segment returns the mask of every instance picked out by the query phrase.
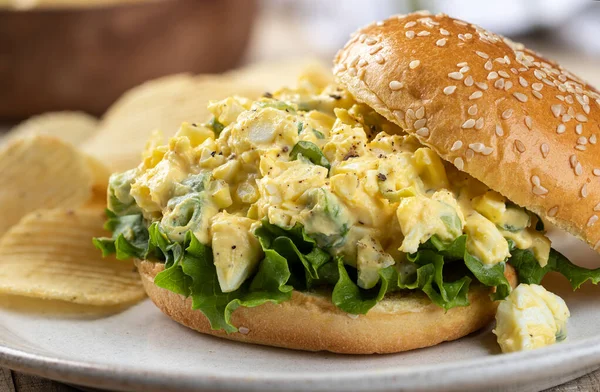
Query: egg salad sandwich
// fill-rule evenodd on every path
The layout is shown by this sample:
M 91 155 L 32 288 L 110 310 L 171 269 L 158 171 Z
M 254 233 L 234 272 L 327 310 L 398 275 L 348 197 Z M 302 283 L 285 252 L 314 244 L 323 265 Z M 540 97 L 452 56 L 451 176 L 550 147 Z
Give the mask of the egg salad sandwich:
M 575 289 L 588 280 L 598 283 L 600 271 L 580 268 L 553 249 L 544 231 L 544 220 L 566 230 L 598 249 L 600 245 L 600 154 L 596 154 L 600 115 L 600 96 L 597 91 L 564 69 L 516 43 L 471 24 L 442 15 L 417 13 L 395 17 L 361 28 L 335 57 L 333 85 L 307 74 L 294 89 L 284 88 L 255 100 L 233 97 L 209 103 L 213 118 L 205 124 L 185 123 L 166 144 L 155 138 L 149 142 L 139 167 L 111 176 L 108 192 L 108 227 L 114 237 L 93 240 L 104 253 L 135 259 L 148 296 L 169 317 L 197 331 L 234 340 L 296 349 L 345 353 L 390 353 L 425 347 L 460 338 L 489 324 L 501 302 L 496 333 L 505 351 L 542 346 L 563 338 L 568 311 L 563 301 L 538 285 L 550 270 L 563 274 Z

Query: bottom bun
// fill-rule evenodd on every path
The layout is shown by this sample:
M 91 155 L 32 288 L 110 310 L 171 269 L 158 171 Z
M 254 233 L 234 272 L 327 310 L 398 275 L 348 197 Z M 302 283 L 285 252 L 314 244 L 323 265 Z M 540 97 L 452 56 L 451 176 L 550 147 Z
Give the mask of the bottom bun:
M 253 308 L 240 307 L 232 313 L 232 323 L 242 331 L 228 334 L 223 331 L 212 330 L 207 318 L 198 310 L 192 310 L 192 300 L 154 285 L 154 276 L 165 268 L 163 264 L 137 260 L 137 266 L 147 293 L 156 306 L 174 320 L 199 332 L 237 341 L 308 351 L 328 351 L 347 354 L 393 353 L 431 346 L 463 337 L 485 326 L 493 319 L 497 306 L 489 297 L 490 289 L 480 285 L 472 285 L 469 295 L 470 306 L 453 308 L 447 312 L 434 304 L 422 293 L 388 295 L 365 315 L 350 315 L 335 307 L 327 295 L 293 291 L 291 300 L 278 304 L 269 303 Z M 514 288 L 516 284 L 515 271 L 507 264 L 507 276 Z

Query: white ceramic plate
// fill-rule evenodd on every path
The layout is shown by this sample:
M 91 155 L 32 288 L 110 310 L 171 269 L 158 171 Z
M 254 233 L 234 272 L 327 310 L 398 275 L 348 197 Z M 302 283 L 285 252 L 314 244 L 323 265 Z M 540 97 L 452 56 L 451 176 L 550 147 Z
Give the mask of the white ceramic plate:
M 3 298 L 4 307 L 0 308 L 0 365 L 71 383 L 101 388 L 137 391 L 229 390 L 282 391 L 327 391 L 338 390 L 355 391 L 420 390 L 424 391 L 453 390 L 511 390 L 528 391 L 541 390 L 573 379 L 600 366 L 600 287 L 588 285 L 574 294 L 566 281 L 560 277 L 549 277 L 544 283 L 567 301 L 572 314 L 567 342 L 531 352 L 501 355 L 490 328 L 457 341 L 422 350 L 392 355 L 346 356 L 323 353 L 309 353 L 241 344 L 198 334 L 179 325 L 165 316 L 147 300 L 121 313 L 109 315 L 86 315 L 67 309 L 58 309 L 48 304 L 42 309 L 32 309 L 27 301 L 16 302 L 15 298 Z M 577 241 L 560 234 L 554 236 L 555 246 L 581 265 L 600 265 L 600 257 Z

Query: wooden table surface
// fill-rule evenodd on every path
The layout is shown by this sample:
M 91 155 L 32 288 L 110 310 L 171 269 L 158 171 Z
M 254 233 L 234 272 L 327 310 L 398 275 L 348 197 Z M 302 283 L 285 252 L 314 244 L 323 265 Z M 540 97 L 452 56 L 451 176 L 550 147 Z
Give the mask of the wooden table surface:
M 32 376 L 6 369 L 0 368 L 0 392 L 79 392 L 78 389 L 64 384 L 35 376 Z M 565 384 L 549 389 L 543 392 L 600 392 L 600 370 L 597 371 Z

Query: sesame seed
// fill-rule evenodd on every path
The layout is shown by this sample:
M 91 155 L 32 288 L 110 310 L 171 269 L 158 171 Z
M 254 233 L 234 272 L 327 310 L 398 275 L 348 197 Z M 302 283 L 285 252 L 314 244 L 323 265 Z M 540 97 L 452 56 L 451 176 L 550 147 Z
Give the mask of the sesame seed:
M 588 104 L 584 104 L 583 107 L 584 112 L 587 114 L 591 113 L 590 112 L 590 106 Z
M 488 59 L 489 57 L 489 55 L 485 53 L 480 51 L 476 51 L 476 54 L 480 57 L 485 58 L 483 59 Z
M 465 156 L 468 162 L 469 161 L 474 157 L 474 152 L 473 150 L 469 148 L 469 150 L 468 148 L 465 154 Z
M 453 24 L 454 23 L 458 25 L 465 26 L 469 25 L 467 23 L 459 20 L 453 20 Z
M 454 159 L 454 164 L 459 170 L 463 170 L 464 166 L 464 162 L 462 158 L 460 157 L 458 157 Z
M 375 39 L 370 37 L 365 39 L 365 43 L 370 46 L 376 44 L 378 41 Z
M 534 75 L 538 80 L 542 80 L 546 75 L 544 73 L 537 69 L 534 70 Z
M 443 89 L 444 94 L 449 95 L 451 95 L 456 90 L 456 86 L 448 86 Z
M 473 85 L 474 81 L 472 76 L 468 76 L 464 81 L 465 86 L 469 87 Z
M 361 58 L 358 63 L 358 67 L 363 67 L 367 65 L 369 63 L 366 60 Z
M 498 74 L 502 77 L 506 78 L 510 78 L 510 75 L 506 72 L 502 70 L 497 72 L 499 73 Z
M 515 144 L 516 149 L 521 153 L 525 152 L 526 150 L 526 148 L 524 144 L 519 140 L 515 140 L 514 144 Z
M 389 83 L 389 87 L 392 91 L 396 91 L 401 89 L 404 87 L 404 83 L 394 80 Z
M 542 196 L 547 194 L 548 192 L 549 191 L 545 188 L 541 186 L 534 186 L 532 190 L 532 191 L 535 195 Z
M 414 69 L 418 67 L 420 65 L 420 61 L 418 60 L 414 60 L 409 63 L 409 67 L 410 69 Z
M 577 141 L 577 145 L 578 144 L 584 145 L 587 144 L 587 138 L 584 136 L 580 136 Z
M 531 181 L 533 185 L 540 186 L 541 184 L 540 179 L 537 175 L 533 175 L 531 178 Z
M 486 147 L 481 151 L 482 155 L 487 156 L 491 154 L 494 150 L 493 147 Z
M 425 36 L 429 36 L 431 33 L 429 31 L 425 31 L 425 30 L 420 32 L 416 35 L 421 37 Z
M 415 32 L 411 30 L 405 32 L 405 36 L 409 39 L 413 39 L 415 36 Z
M 526 116 L 525 119 L 525 123 L 529 130 L 532 130 L 532 126 L 533 126 L 532 122 L 532 118 L 530 116 Z
M 502 78 L 499 79 L 495 81 L 497 82 L 494 83 L 494 87 L 498 89 L 503 89 L 505 85 L 505 80 Z
M 498 77 L 498 73 L 494 71 L 493 71 L 488 74 L 487 79 L 490 80 L 497 79 Z
M 485 70 L 490 71 L 493 69 L 493 62 L 492 64 L 491 60 L 489 60 L 485 63 L 484 68 Z
M 573 96 L 569 95 L 563 99 L 565 100 L 565 101 L 570 104 L 574 104 Z
M 513 95 L 516 99 L 523 103 L 528 101 L 528 97 L 524 94 L 519 92 L 514 92 Z
M 572 119 L 572 116 L 567 113 L 562 116 L 562 122 L 567 123 Z
M 455 80 L 462 80 L 463 78 L 463 74 L 460 72 L 452 72 L 448 74 L 448 77 Z
M 382 49 L 382 46 L 380 45 L 378 45 L 373 47 L 369 50 L 369 54 L 372 55 L 376 54 L 378 52 Z
M 424 117 L 425 113 L 425 108 L 422 106 L 418 108 L 415 113 L 417 119 L 422 119 Z
M 599 203 L 592 209 L 595 211 L 600 211 L 600 203 Z
M 471 106 L 470 106 L 468 110 L 468 114 L 472 116 L 476 115 L 478 111 L 478 108 L 476 104 L 475 104 Z
M 483 129 L 484 125 L 484 118 L 482 117 L 478 118 L 475 125 L 475 129 L 479 130 Z
M 586 150 L 586 146 L 582 145 L 576 145 L 575 148 L 576 149 L 580 151 L 584 151 Z
M 564 113 L 564 106 L 560 104 L 556 104 L 551 106 L 552 114 L 553 112 L 554 116 L 558 118 L 559 117 Z
M 555 217 L 558 211 L 558 206 L 555 206 L 548 210 L 547 215 L 550 217 Z
M 556 129 L 557 134 L 561 134 L 565 132 L 566 130 L 566 125 L 562 123 L 558 125 L 557 130 Z
M 437 46 L 442 47 L 446 45 L 447 41 L 447 39 L 443 38 L 442 38 L 438 40 L 437 39 L 436 44 Z
M 484 82 L 476 82 L 475 85 L 480 89 L 484 91 L 488 89 L 488 85 Z
M 450 34 L 446 29 L 440 28 L 440 34 L 444 35 L 445 36 L 449 36 Z
M 429 129 L 425 127 L 422 127 L 416 131 L 416 134 L 422 137 L 428 137 L 430 133 L 429 134 Z
M 581 192 L 581 197 L 586 198 L 588 195 L 587 184 L 584 184 L 581 188 L 580 194 Z
M 512 115 L 514 111 L 512 110 L 514 109 L 508 109 L 504 111 L 501 116 L 505 120 L 509 119 Z
M 468 40 L 472 39 L 473 37 L 471 33 L 468 33 L 463 36 Z
M 379 21 L 375 24 L 380 27 L 383 26 L 384 26 L 385 22 L 386 21 Z
M 599 219 L 597 215 L 592 215 L 589 219 L 587 223 L 587 226 L 590 227 L 594 225 L 598 220 Z
M 484 94 L 480 91 L 475 91 L 469 96 L 469 100 L 473 100 L 481 98 L 483 95 Z
M 502 127 L 500 126 L 502 125 L 496 125 L 496 131 L 495 129 L 496 135 L 500 137 L 504 135 L 504 132 Z
M 247 327 L 243 327 L 243 326 L 238 328 L 239 333 L 244 334 L 242 335 L 247 335 L 250 331 Z
M 470 145 L 469 143 L 469 148 L 470 148 L 474 151 L 478 153 L 482 151 L 485 147 L 486 146 L 482 143 L 471 143 Z
M 527 87 L 528 85 L 528 83 L 526 79 L 524 79 L 521 75 L 519 78 L 519 82 L 522 87 Z
M 465 129 L 469 129 L 474 127 L 476 123 L 476 120 L 471 118 L 471 119 L 466 120 L 462 125 L 462 128 Z
M 470 67 L 465 65 L 465 66 L 462 67 L 459 71 L 459 72 L 463 73 L 463 74 L 468 72 L 470 69 Z
M 575 166 L 575 173 L 578 177 L 579 176 L 583 173 L 583 169 L 581 164 L 578 161 Z
M 594 134 L 590 136 L 589 141 L 590 144 L 595 145 L 597 141 L 597 139 L 596 134 Z
M 535 91 L 532 91 L 532 95 L 537 98 L 540 99 L 544 96 L 543 95 L 537 91 L 533 90 Z
M 405 30 L 406 29 L 411 28 L 415 26 L 416 26 L 417 23 L 414 21 L 410 21 L 408 22 L 404 25 Z
M 385 61 L 385 60 L 380 54 L 376 54 L 374 57 L 375 61 L 379 64 L 383 64 Z
M 585 115 L 581 114 L 577 114 L 575 117 L 577 121 L 582 122 L 587 122 L 588 120 L 588 119 Z
M 513 85 L 513 83 L 509 80 L 505 82 L 505 88 L 504 86 L 505 91 L 507 91 L 511 89 Z
M 450 150 L 452 152 L 453 152 L 461 148 L 463 144 L 462 141 L 458 140 L 454 142 Z
M 569 162 L 572 168 L 574 168 L 577 162 L 577 158 L 574 154 L 569 157 Z
M 583 130 L 583 125 L 581 124 L 577 124 L 575 128 L 575 130 L 576 134 L 581 135 Z
M 533 83 L 531 86 L 533 90 L 537 91 L 541 91 L 543 87 L 543 84 L 541 83 Z
M 543 158 L 546 158 L 549 152 L 549 148 L 548 144 L 544 143 L 543 143 L 540 148 L 541 148 L 541 151 Z
M 426 119 L 422 118 L 423 119 L 416 120 L 413 126 L 415 130 L 416 129 L 420 129 L 424 127 L 426 125 L 427 121 Z

